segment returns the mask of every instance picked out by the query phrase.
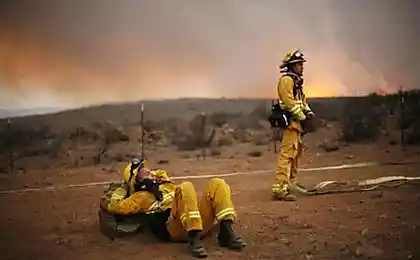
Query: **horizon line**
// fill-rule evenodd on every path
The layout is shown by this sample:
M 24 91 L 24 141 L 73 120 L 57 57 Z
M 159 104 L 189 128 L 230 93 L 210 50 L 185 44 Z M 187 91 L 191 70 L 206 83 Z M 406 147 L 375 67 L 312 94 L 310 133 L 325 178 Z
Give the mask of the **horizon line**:
M 151 98 L 134 100 L 120 101 L 100 102 L 88 104 L 73 105 L 67 106 L 34 106 L 30 108 L 14 108 L 0 107 L 0 110 L 7 111 L 21 111 L 35 109 L 60 109 L 67 110 L 83 108 L 103 106 L 110 105 L 115 105 L 132 104 L 144 102 L 174 101 L 177 100 L 191 100 L 195 99 L 208 100 L 274 100 L 277 98 L 269 97 L 223 97 L 218 97 L 192 96 L 190 97 L 184 97 L 162 98 Z M 329 96 L 308 96 L 308 99 L 332 99 L 343 98 L 362 97 L 366 97 L 370 95 L 375 94 L 380 96 L 384 96 L 389 95 L 398 94 L 398 91 L 388 93 L 372 93 L 364 94 L 356 95 L 358 94 L 351 95 Z

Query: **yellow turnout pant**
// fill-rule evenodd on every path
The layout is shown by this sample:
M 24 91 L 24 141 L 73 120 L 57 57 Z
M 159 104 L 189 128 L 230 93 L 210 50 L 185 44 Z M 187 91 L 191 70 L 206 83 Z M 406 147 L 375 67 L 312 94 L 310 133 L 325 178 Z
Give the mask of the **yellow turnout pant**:
M 276 180 L 272 187 L 272 192 L 276 194 L 281 194 L 283 195 L 288 193 L 289 183 L 295 181 L 297 175 L 298 169 L 298 163 L 303 151 L 303 146 L 300 132 L 298 130 L 286 128 L 284 129 L 279 158 L 277 162 L 276 171 Z
M 219 222 L 223 220 L 233 220 L 237 217 L 231 199 L 231 191 L 229 185 L 223 180 L 219 178 L 212 178 L 206 185 L 198 202 L 195 188 L 191 182 L 184 182 L 177 187 L 172 206 L 171 214 L 166 224 L 172 239 L 176 241 L 185 241 L 188 237 L 188 231 L 197 230 L 201 231 L 200 235 L 203 236 L 209 233 L 210 230 Z

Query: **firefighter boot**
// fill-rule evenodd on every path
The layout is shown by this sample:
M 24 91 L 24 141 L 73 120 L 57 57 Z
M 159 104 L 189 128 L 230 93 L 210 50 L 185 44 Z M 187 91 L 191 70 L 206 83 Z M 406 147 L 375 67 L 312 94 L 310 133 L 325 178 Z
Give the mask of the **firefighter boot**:
M 188 232 L 188 246 L 190 251 L 194 257 L 199 258 L 206 258 L 208 254 L 201 243 L 199 235 L 200 233 L 200 231 L 194 230 Z
M 245 242 L 241 237 L 236 235 L 233 230 L 232 224 L 232 220 L 224 220 L 220 222 L 220 224 L 218 238 L 219 246 L 234 250 L 240 250 L 246 246 Z
M 273 197 L 275 200 L 288 201 L 296 201 L 296 197 L 292 192 L 288 184 L 273 184 L 272 189 L 273 193 Z
M 276 200 L 287 201 L 296 201 L 296 196 L 293 194 L 289 192 L 288 193 L 280 194 L 275 194 L 274 197 Z

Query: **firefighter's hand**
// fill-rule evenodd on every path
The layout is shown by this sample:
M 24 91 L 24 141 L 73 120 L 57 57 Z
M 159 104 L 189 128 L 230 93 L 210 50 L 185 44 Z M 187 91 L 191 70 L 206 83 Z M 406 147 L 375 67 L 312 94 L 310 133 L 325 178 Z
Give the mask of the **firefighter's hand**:
M 301 121 L 301 125 L 302 125 L 304 131 L 307 132 L 314 132 L 315 130 L 314 124 L 313 122 L 313 118 L 312 116 L 308 117 L 307 115 L 306 119 Z
M 312 120 L 314 116 L 314 113 L 310 112 L 306 114 L 306 118 Z
M 314 113 L 310 110 L 306 111 L 305 114 L 306 118 L 311 119 L 314 117 Z
M 151 170 L 147 168 L 143 168 L 138 172 L 137 176 L 138 178 L 143 179 L 153 180 L 154 178 L 153 174 Z

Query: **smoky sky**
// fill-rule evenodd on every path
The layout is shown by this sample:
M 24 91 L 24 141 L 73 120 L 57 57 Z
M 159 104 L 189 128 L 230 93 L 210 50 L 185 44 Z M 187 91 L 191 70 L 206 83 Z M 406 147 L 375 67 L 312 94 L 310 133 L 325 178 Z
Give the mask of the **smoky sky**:
M 420 36 L 416 28 L 420 23 L 420 18 L 416 13 L 420 5 L 416 0 L 354 0 L 350 1 L 336 0 L 231 0 L 227 1 L 167 0 L 122 1 L 94 0 L 9 1 L 3 0 L 0 4 L 0 107 L 61 106 L 70 106 L 154 98 L 203 97 L 275 97 L 279 74 L 278 65 L 287 51 L 296 47 L 304 52 L 308 61 L 305 65 L 305 79 L 307 91 L 310 96 L 328 96 L 366 94 L 375 91 L 393 91 L 402 84 L 406 88 L 420 88 L 420 55 L 416 48 L 420 45 Z

